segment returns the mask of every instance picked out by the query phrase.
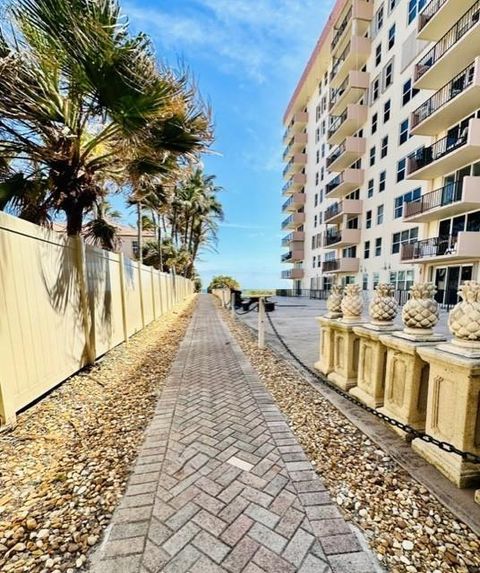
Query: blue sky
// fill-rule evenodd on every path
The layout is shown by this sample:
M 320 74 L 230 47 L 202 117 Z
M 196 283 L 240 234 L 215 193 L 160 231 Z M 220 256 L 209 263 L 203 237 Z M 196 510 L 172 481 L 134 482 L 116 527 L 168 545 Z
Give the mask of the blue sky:
M 122 4 L 134 30 L 144 30 L 154 41 L 159 59 L 175 66 L 181 58 L 195 76 L 201 93 L 212 105 L 216 129 L 215 155 L 205 158 L 205 171 L 217 175 L 218 184 L 225 188 L 222 198 L 227 218 L 220 229 L 217 253 L 204 252 L 197 266 L 206 287 L 212 275 L 228 274 L 237 278 L 243 288 L 272 288 L 288 284 L 279 278 L 282 267 L 280 260 L 282 185 L 282 116 L 294 88 L 333 4 L 333 0 L 126 0 Z

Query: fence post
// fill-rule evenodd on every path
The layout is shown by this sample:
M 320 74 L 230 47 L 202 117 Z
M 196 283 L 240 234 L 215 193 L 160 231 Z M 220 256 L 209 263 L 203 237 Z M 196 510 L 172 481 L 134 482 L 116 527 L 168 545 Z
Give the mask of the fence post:
M 125 260 L 124 255 L 121 251 L 119 254 L 120 284 L 120 288 L 122 311 L 122 320 L 124 335 L 124 340 L 127 345 L 128 343 L 128 331 L 126 293 L 125 268 L 124 269 Z
M 154 321 L 157 317 L 156 308 L 155 294 L 154 277 L 154 272 L 156 272 L 153 266 L 151 268 L 151 283 L 152 299 L 153 309 L 152 307 Z
M 163 316 L 164 312 L 162 294 L 162 272 L 158 270 L 159 295 L 160 317 Z
M 96 358 L 95 345 L 94 320 L 89 303 L 88 294 L 88 283 L 85 250 L 85 246 L 81 236 L 76 236 L 74 239 L 76 268 L 78 280 L 79 296 L 80 309 L 85 340 L 85 356 L 87 364 L 93 364 Z
M 142 276 L 142 265 L 140 261 L 140 260 L 137 261 L 138 269 L 139 286 L 140 304 L 141 316 L 142 324 L 142 328 L 146 327 L 145 326 L 144 300 L 142 283 L 143 285 Z
M 265 349 L 265 301 L 263 297 L 260 297 L 258 304 L 258 349 Z

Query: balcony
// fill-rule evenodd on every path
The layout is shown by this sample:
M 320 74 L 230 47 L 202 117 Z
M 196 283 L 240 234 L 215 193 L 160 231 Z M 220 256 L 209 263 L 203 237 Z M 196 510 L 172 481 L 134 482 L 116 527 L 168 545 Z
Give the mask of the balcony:
M 284 179 L 288 179 L 294 174 L 299 172 L 305 167 L 307 159 L 307 155 L 303 153 L 299 153 L 294 155 L 284 169 L 283 174 Z
M 369 87 L 370 79 L 370 75 L 368 72 L 356 71 L 350 71 L 341 86 L 331 92 L 329 107 L 329 112 L 333 115 L 342 115 L 349 103 L 356 103 L 364 94 Z
M 418 262 L 418 263 L 441 262 L 446 262 L 464 260 L 478 260 L 480 249 L 480 232 L 469 231 L 459 232 L 456 236 L 438 237 L 423 240 L 408 244 L 402 245 L 401 254 L 401 263 L 407 263 Z
M 304 269 L 298 268 L 293 268 L 295 269 L 291 269 L 283 271 L 282 270 L 281 277 L 283 279 L 285 279 L 300 280 L 304 278 Z
M 418 29 L 417 38 L 423 40 L 436 41 L 442 38 L 446 34 L 458 17 L 459 9 L 458 0 L 431 0 L 419 15 L 418 20 Z M 475 4 L 476 0 L 462 0 L 461 9 L 468 10 Z
M 328 169 L 332 172 L 340 172 L 349 166 L 365 154 L 366 146 L 366 138 L 353 137 L 349 136 L 328 156 L 326 163 Z
M 454 171 L 464 166 L 479 160 L 480 158 L 480 119 L 472 118 L 464 130 L 440 139 L 431 146 L 421 149 L 408 158 L 408 179 L 412 179 L 429 180 Z
M 306 175 L 303 173 L 299 173 L 292 176 L 283 187 L 282 192 L 283 195 L 289 195 L 298 191 L 302 189 L 306 183 Z
M 341 198 L 346 194 L 362 186 L 364 182 L 364 169 L 359 169 L 347 168 L 341 173 L 326 185 L 326 196 L 329 198 Z
M 284 263 L 289 263 L 300 262 L 304 260 L 304 253 L 303 248 L 302 250 L 290 251 L 281 256 L 281 262 Z
M 331 224 L 337 223 L 345 216 L 353 215 L 356 216 L 361 215 L 363 206 L 363 200 L 358 200 L 346 199 L 344 200 L 333 204 L 324 212 L 324 222 Z
M 282 247 L 289 247 L 293 250 L 299 250 L 303 249 L 305 234 L 303 231 L 295 231 L 290 233 L 282 239 Z
M 367 119 L 368 111 L 367 106 L 360 104 L 349 104 L 341 116 L 330 116 L 330 127 L 328 133 L 328 143 L 334 145 L 340 144 L 346 137 L 351 136 L 363 126 Z
M 328 261 L 322 262 L 322 273 L 359 273 L 360 261 L 358 258 L 341 258 Z
M 331 55 L 334 56 L 336 52 L 342 49 L 346 40 L 350 37 L 349 31 L 353 31 L 354 35 L 363 36 L 369 27 L 369 24 L 373 17 L 373 3 L 363 0 L 353 0 L 350 8 L 338 26 L 334 27 L 331 45 Z
M 428 193 L 424 195 L 415 201 L 405 203 L 404 208 L 404 222 L 425 222 L 453 216 L 477 209 L 480 209 L 480 194 L 478 193 L 480 178 L 472 176 L 467 176 L 461 182 L 449 183 L 441 188 Z
M 282 229 L 295 229 L 299 226 L 305 223 L 305 213 L 295 213 L 286 218 L 282 223 Z
M 350 38 L 350 41 L 341 55 L 333 60 L 333 66 L 330 75 L 330 87 L 335 88 L 340 87 L 351 70 L 360 70 L 366 64 L 371 52 L 371 39 L 355 35 Z
M 480 93 L 480 56 L 472 63 L 431 97 L 412 113 L 410 124 L 410 131 L 412 135 L 436 135 L 475 111 L 479 107 Z
M 298 133 L 292 137 L 288 145 L 283 154 L 283 161 L 288 161 L 293 155 L 299 151 L 302 151 L 305 147 L 307 143 L 307 133 Z
M 439 89 L 445 84 L 445 80 L 454 76 L 458 73 L 459 63 L 472 62 L 479 53 L 478 37 L 480 26 L 480 0 L 477 0 L 474 4 L 438 42 L 423 57 L 416 65 L 414 76 L 415 82 L 413 87 L 421 89 Z
M 360 229 L 352 229 L 347 228 L 343 229 L 331 229 L 327 230 L 324 234 L 323 243 L 324 247 L 341 248 L 350 246 L 355 245 L 360 243 L 360 239 L 361 233 Z
M 282 205 L 282 212 L 289 211 L 296 211 L 305 204 L 305 193 L 295 193 L 290 196 Z
M 299 111 L 294 114 L 290 122 L 285 131 L 283 139 L 284 144 L 288 143 L 294 134 L 300 133 L 306 127 L 308 120 L 308 113 L 305 111 Z

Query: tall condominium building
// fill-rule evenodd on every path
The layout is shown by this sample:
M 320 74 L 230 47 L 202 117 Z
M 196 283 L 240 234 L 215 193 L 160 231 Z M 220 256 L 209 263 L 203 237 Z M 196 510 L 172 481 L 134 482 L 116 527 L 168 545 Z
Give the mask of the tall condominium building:
M 392 282 L 398 290 L 407 290 L 415 279 L 436 282 L 439 302 L 449 304 L 457 300 L 457 288 L 463 280 L 480 280 L 480 0 L 338 0 L 302 75 L 285 114 L 284 195 L 283 247 L 288 248 L 281 261 L 294 265 L 281 275 L 292 281 L 288 288 L 327 290 L 331 284 L 357 282 L 370 291 L 379 282 Z

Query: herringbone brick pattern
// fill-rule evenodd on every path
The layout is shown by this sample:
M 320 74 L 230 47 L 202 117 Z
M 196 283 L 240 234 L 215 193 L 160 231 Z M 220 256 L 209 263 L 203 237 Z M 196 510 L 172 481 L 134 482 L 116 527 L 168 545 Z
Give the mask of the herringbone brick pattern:
M 367 573 L 378 570 L 370 554 L 364 551 L 357 537 L 343 519 L 292 433 L 285 419 L 253 371 L 222 321 L 209 297 L 202 296 L 160 399 L 124 498 L 115 514 L 106 540 L 99 551 L 92 567 L 93 573 L 158 573 L 209 572 L 246 573 L 272 572 L 279 573 L 319 573 L 330 572 Z

